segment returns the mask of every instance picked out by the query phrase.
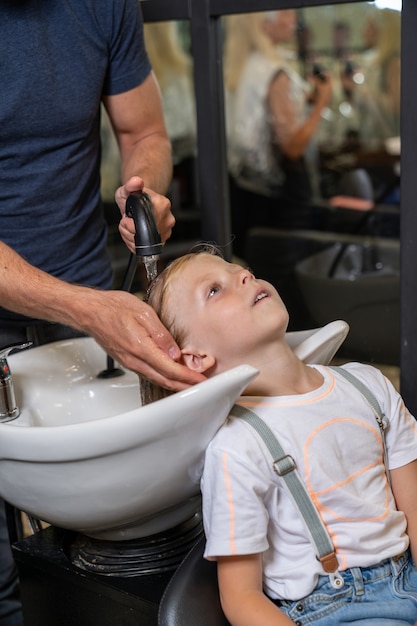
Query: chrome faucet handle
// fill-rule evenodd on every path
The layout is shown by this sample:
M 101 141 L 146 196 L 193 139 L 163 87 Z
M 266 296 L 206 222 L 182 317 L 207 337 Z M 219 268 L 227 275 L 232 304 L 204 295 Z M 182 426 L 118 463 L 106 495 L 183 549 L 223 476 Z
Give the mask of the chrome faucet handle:
M 0 350 L 0 423 L 12 420 L 18 417 L 20 413 L 20 411 L 16 404 L 12 377 L 7 360 L 7 356 L 15 349 L 23 349 L 32 345 L 32 342 L 14 344 Z
M 23 349 L 28 347 L 32 345 L 32 342 L 26 342 L 24 343 L 19 343 L 11 344 L 10 346 L 3 348 L 0 349 L 0 359 L 6 358 L 10 353 L 12 351 L 16 349 Z

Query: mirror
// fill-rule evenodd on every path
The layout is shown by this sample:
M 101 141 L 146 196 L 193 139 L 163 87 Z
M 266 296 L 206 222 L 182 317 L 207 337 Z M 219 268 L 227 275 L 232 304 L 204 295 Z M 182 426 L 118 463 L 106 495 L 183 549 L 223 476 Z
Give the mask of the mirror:
M 400 12 L 392 9 L 382 9 L 372 3 L 360 2 L 327 6 L 226 16 L 222 18 L 224 38 L 223 56 L 230 197 L 234 253 L 252 268 L 256 274 L 269 280 L 278 288 L 290 310 L 291 330 L 300 330 L 332 321 L 335 314 L 361 330 L 361 341 L 349 344 L 349 335 L 345 347 L 348 358 L 399 364 L 399 236 L 400 202 L 399 192 L 400 162 L 399 122 L 400 114 Z M 333 299 L 333 289 L 337 280 L 351 287 L 355 288 L 354 297 Z M 326 283 L 320 291 L 323 302 L 332 302 L 332 307 L 312 307 L 318 279 Z M 298 267 L 306 258 L 322 255 L 308 264 L 311 281 Z M 387 312 L 386 324 L 376 324 L 378 311 Z

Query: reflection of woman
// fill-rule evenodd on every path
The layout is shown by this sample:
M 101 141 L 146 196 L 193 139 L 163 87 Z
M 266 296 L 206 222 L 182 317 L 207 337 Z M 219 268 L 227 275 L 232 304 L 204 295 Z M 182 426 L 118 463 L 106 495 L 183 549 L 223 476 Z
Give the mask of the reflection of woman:
M 366 73 L 366 79 L 375 98 L 378 102 L 389 136 L 399 136 L 400 102 L 400 52 L 401 30 L 401 14 L 395 10 L 385 9 L 380 12 L 380 25 L 374 59 Z
M 177 25 L 173 22 L 146 23 L 144 27 L 145 42 L 149 58 L 162 92 L 164 115 L 167 130 L 173 146 L 174 163 L 178 163 L 185 158 L 195 154 L 196 125 L 191 73 L 191 60 L 181 45 L 178 34 Z
M 354 73 L 342 75 L 342 85 L 351 96 L 351 104 L 356 110 L 359 123 L 358 132 L 362 145 L 366 148 L 380 148 L 388 137 L 399 136 L 400 112 L 400 56 L 401 14 L 395 10 L 386 9 L 379 11 L 378 20 L 370 23 L 374 25 L 374 31 L 375 42 L 371 50 L 366 50 L 358 60 L 359 70 L 363 72 L 363 83 L 358 85 Z M 365 33 L 368 33 L 369 27 L 368 23 Z
M 314 98 L 310 105 L 308 86 L 291 67 L 281 46 L 294 38 L 296 26 L 296 13 L 292 10 L 278 11 L 231 16 L 226 23 L 225 62 L 225 82 L 226 90 L 229 158 L 230 171 L 239 191 L 245 190 L 247 210 L 246 218 L 248 227 L 264 219 L 266 225 L 291 225 L 297 209 L 305 209 L 311 200 L 311 184 L 306 161 L 306 153 L 317 130 L 322 109 L 327 105 L 331 95 L 331 82 L 329 78 L 314 77 L 315 89 Z M 235 234 L 245 218 L 242 197 L 238 197 L 239 217 L 233 227 Z M 262 219 L 260 213 L 261 204 L 265 209 Z M 251 199 L 251 192 L 257 195 Z

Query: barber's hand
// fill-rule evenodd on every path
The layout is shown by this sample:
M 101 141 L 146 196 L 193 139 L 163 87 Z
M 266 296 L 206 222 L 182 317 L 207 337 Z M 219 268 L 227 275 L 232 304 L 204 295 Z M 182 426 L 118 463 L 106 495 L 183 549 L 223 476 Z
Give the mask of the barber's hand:
M 135 228 L 133 219 L 125 216 L 126 202 L 129 195 L 135 191 L 144 191 L 150 196 L 154 210 L 157 225 L 163 244 L 171 236 L 172 230 L 175 224 L 175 219 L 171 211 L 171 204 L 168 198 L 149 189 L 144 187 L 144 181 L 139 177 L 132 177 L 122 186 L 117 189 L 115 194 L 115 198 L 122 216 L 119 225 L 119 232 L 124 242 L 131 252 L 135 252 L 135 241 L 134 243 Z
M 193 372 L 178 362 L 181 357 L 181 351 L 170 334 L 160 321 L 154 310 L 148 305 L 132 294 L 121 291 L 94 291 L 94 295 L 90 294 L 90 299 L 94 304 L 93 309 L 101 314 L 88 321 L 84 328 L 116 361 L 128 369 L 138 373 L 169 390 L 179 391 L 206 379 L 203 375 Z

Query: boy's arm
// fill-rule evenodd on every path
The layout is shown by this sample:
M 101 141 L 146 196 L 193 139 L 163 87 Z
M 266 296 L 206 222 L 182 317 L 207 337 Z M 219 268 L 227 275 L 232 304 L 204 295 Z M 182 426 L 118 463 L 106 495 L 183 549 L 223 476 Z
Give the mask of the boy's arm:
M 284 626 L 294 624 L 262 591 L 262 562 L 260 554 L 239 556 L 218 557 L 217 562 L 219 586 L 221 602 L 224 613 L 232 626 L 255 626 L 259 624 L 263 626 Z
M 392 489 L 398 509 L 404 512 L 407 520 L 407 533 L 410 539 L 410 547 L 415 565 L 417 562 L 417 460 L 416 460 L 404 466 L 391 471 L 391 477 Z

